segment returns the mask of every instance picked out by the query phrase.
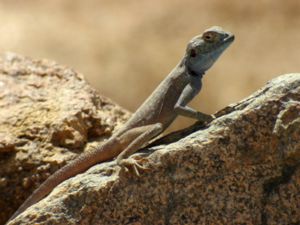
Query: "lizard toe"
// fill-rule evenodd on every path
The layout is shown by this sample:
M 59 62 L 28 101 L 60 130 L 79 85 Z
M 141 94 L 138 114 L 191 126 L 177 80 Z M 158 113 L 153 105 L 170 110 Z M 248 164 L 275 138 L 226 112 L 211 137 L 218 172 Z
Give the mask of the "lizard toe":
M 121 168 L 121 170 L 125 170 L 125 172 L 133 171 L 132 172 L 133 174 L 138 177 L 140 176 L 141 172 L 144 172 L 148 170 L 147 168 L 137 162 L 136 160 L 132 159 L 122 159 L 118 164 Z

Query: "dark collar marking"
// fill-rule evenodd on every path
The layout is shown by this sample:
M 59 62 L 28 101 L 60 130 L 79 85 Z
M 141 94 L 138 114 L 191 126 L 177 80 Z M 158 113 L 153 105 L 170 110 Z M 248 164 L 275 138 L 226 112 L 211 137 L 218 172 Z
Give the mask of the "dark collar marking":
M 202 76 L 206 73 L 204 72 L 198 73 L 188 68 L 187 69 L 188 72 L 191 76 L 196 77 L 204 77 Z

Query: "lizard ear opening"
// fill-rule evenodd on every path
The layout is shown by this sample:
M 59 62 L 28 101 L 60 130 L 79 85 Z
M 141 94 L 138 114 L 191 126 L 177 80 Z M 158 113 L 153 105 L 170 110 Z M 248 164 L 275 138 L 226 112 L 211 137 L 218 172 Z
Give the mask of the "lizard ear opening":
M 189 55 L 192 59 L 193 58 L 196 57 L 197 54 L 195 49 L 191 49 Z

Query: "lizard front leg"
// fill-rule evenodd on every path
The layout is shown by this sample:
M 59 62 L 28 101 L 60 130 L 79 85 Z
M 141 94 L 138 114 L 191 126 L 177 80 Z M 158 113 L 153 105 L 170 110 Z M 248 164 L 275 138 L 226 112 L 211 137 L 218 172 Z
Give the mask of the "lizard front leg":
M 196 119 L 203 122 L 208 122 L 212 121 L 215 117 L 213 115 L 209 115 L 198 111 L 186 105 L 200 92 L 201 88 L 201 76 L 198 77 L 191 77 L 191 81 L 183 90 L 177 102 L 174 107 L 174 109 L 178 115 Z
M 188 106 L 185 106 L 179 105 L 175 107 L 178 114 L 183 116 L 193 118 L 198 120 L 202 122 L 211 122 L 214 118 L 215 120 L 215 116 L 213 115 L 206 114 L 198 111 Z
M 131 159 L 127 159 L 128 157 L 134 153 L 139 149 L 149 143 L 149 141 L 155 137 L 163 131 L 163 127 L 161 123 L 155 123 L 157 124 L 153 124 L 134 128 L 123 134 L 120 138 L 121 140 L 123 139 L 127 139 L 128 137 L 133 135 L 136 136 L 129 144 L 125 149 L 117 158 L 117 164 L 123 168 L 128 169 L 128 167 L 132 167 L 136 175 L 139 176 L 139 170 L 145 170 L 145 168 L 137 163 L 135 160 Z

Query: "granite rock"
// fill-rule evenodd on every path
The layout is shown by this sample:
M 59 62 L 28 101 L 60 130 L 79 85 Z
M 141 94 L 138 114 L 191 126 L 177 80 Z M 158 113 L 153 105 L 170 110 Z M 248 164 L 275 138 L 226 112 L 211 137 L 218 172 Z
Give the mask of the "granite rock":
M 99 142 L 110 136 L 112 132 L 127 120 L 130 114 L 107 98 L 101 96 L 85 81 L 82 75 L 69 68 L 48 60 L 35 60 L 11 53 L 7 53 L 1 57 L 0 62 L 0 224 L 3 224 L 18 207 L 49 175 L 85 150 L 95 142 Z
M 120 170 L 114 161 L 102 163 L 94 166 L 84 173 L 76 176 L 62 183 L 48 196 L 28 209 L 14 220 L 10 224 L 110 224 L 273 224 L 300 224 L 300 82 L 300 74 L 286 74 L 274 79 L 252 95 L 236 104 L 228 106 L 216 114 L 218 118 L 208 125 L 197 123 L 191 127 L 171 134 L 156 141 L 150 146 L 131 156 L 147 168 L 138 178 L 130 171 Z M 11 136 L 7 138 L 5 143 L 8 147 Z

